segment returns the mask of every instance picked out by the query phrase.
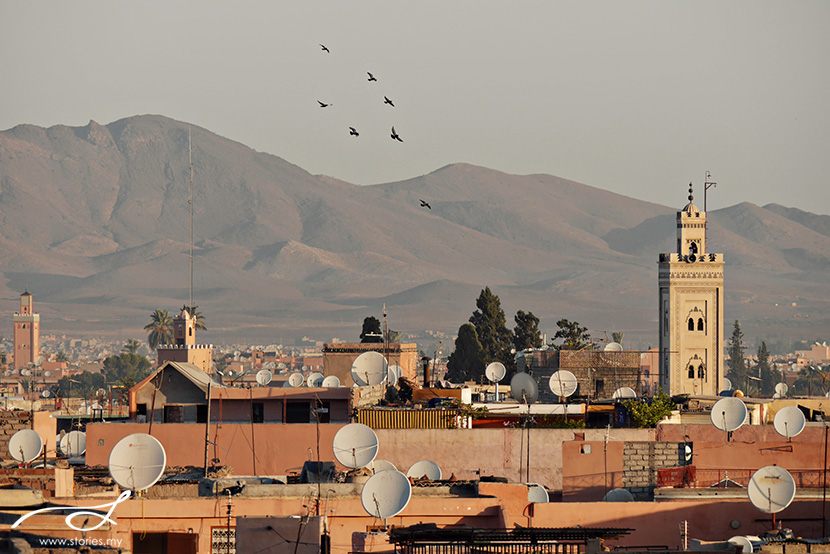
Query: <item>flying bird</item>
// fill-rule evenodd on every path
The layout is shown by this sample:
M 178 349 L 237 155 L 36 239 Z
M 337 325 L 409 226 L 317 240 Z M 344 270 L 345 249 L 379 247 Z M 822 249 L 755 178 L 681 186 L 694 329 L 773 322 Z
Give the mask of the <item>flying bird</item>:
M 318 100 L 318 102 L 321 108 L 325 108 L 331 106 L 332 104 L 322 102 Z
M 420 200 L 420 207 L 425 207 L 429 209 L 431 209 L 431 205 L 427 202 L 422 199 L 418 199 Z
M 371 72 L 367 72 L 368 76 L 368 81 L 372 82 L 376 82 L 377 80 L 373 75 Z
M 394 107 L 394 105 L 393 103 L 388 97 L 384 96 L 384 102 L 385 104 L 389 104 L 390 106 Z
M 350 131 L 350 135 L 355 137 L 359 136 L 359 134 L 354 127 L 349 127 Z
M 391 132 L 391 138 L 400 142 L 404 142 L 396 132 L 393 125 Z
M 325 53 L 330 53 L 329 49 L 324 45 L 322 44 L 320 44 L 322 51 L 327 52 Z

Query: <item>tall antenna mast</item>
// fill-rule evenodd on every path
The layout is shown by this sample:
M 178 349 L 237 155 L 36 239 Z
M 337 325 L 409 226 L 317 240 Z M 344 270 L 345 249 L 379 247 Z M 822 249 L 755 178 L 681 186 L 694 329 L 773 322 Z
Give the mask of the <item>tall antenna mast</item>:
M 195 311 L 193 301 L 193 244 L 194 240 L 193 225 L 193 188 L 194 174 L 192 158 L 192 150 L 191 129 L 190 126 L 188 130 L 189 148 L 190 189 L 189 194 L 190 220 L 190 268 L 189 291 L 189 310 L 193 310 L 195 316 Z

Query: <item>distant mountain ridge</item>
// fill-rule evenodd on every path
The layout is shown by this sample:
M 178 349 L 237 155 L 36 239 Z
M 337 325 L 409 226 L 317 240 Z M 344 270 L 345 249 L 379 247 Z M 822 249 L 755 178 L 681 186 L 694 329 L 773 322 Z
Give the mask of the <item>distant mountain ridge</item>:
M 550 331 L 560 317 L 578 320 L 598 335 L 624 330 L 628 347 L 645 347 L 656 343 L 656 263 L 659 253 L 675 250 L 675 213 L 685 202 L 685 189 L 678 187 L 678 207 L 668 208 L 548 175 L 511 175 L 467 164 L 452 164 L 425 175 L 395 183 L 361 186 L 310 173 L 274 155 L 259 152 L 200 128 L 159 115 L 129 117 L 107 125 L 37 127 L 26 124 L 0 132 L 0 260 L 2 264 L 2 309 L 11 315 L 24 288 L 32 292 L 46 333 L 91 334 L 143 338 L 142 327 L 153 308 L 178 309 L 189 296 L 189 194 L 188 133 L 192 134 L 194 173 L 194 300 L 208 317 L 208 330 L 199 339 L 211 342 L 271 342 L 301 337 L 357 339 L 364 316 L 378 315 L 386 303 L 391 327 L 406 333 L 429 329 L 452 334 L 470 317 L 479 290 L 488 285 L 501 297 L 510 324 L 517 309 L 533 311 Z M 748 338 L 820 338 L 830 331 L 827 291 L 830 256 L 830 217 L 772 204 L 763 208 L 745 203 L 709 213 L 709 250 L 726 254 L 726 320 L 740 319 Z M 421 197 L 429 201 L 433 209 L 420 207 Z

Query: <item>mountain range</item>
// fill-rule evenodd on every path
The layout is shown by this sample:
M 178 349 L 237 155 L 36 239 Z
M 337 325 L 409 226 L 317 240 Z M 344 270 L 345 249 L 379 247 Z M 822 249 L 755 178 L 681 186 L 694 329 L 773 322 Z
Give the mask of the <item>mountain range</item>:
M 597 338 L 622 330 L 627 348 L 647 348 L 657 341 L 657 260 L 660 253 L 675 250 L 675 212 L 687 203 L 686 185 L 677 185 L 677 206 L 667 207 L 549 175 L 512 175 L 460 162 L 402 182 L 361 186 L 308 172 L 274 155 L 259 152 L 202 128 L 154 114 L 101 125 L 92 121 L 84 127 L 20 125 L 0 133 L 0 306 L 10 321 L 24 289 L 33 294 L 43 334 L 140 338 L 151 311 L 160 307 L 174 312 L 190 301 L 190 158 L 193 165 L 193 301 L 208 319 L 200 343 L 290 343 L 302 338 L 357 340 L 364 316 L 380 317 L 385 304 L 390 328 L 417 336 L 428 330 L 453 335 L 470 316 L 481 288 L 489 286 L 501 299 L 510 327 L 516 310 L 532 311 L 550 335 L 561 317 L 581 322 Z M 725 334 L 738 319 L 748 342 L 826 338 L 830 326 L 828 290 L 830 259 L 830 217 L 776 205 L 758 206 L 748 202 L 709 212 L 708 250 L 726 254 Z

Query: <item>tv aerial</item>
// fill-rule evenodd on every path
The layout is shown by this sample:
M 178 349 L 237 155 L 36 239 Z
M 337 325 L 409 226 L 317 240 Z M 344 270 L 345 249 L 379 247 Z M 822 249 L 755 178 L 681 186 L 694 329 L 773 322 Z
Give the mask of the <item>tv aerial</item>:
M 319 372 L 313 372 L 307 377 L 306 381 L 307 387 L 312 388 L 317 388 L 321 387 L 323 382 L 324 378 L 323 374 Z
M 631 502 L 635 500 L 631 492 L 626 489 L 622 488 L 616 488 L 607 492 L 604 497 L 602 501 L 609 502 Z
M 292 372 L 287 382 L 289 387 L 296 388 L 301 387 L 305 381 L 302 372 Z
M 382 471 L 397 471 L 396 466 L 392 463 L 386 460 L 381 460 L 375 459 L 365 467 L 374 473 L 379 473 Z
M 69 457 L 76 457 L 85 453 L 86 443 L 86 437 L 84 432 L 76 430 L 73 430 L 63 436 L 60 441 L 60 449 L 63 454 Z
M 549 503 L 549 496 L 547 490 L 542 486 L 538 484 L 534 483 L 528 483 L 528 503 Z
M 332 446 L 334 455 L 337 461 L 347 468 L 354 469 L 365 467 L 373 461 L 377 455 L 379 444 L 376 434 L 370 427 L 359 423 L 352 423 L 341 428 L 334 437 Z
M 351 375 L 354 382 L 357 386 L 371 386 L 381 384 L 387 378 L 388 368 L 388 363 L 385 357 L 381 353 L 374 351 L 368 351 L 361 354 L 355 359 L 351 368 Z
M 399 514 L 406 508 L 411 497 L 412 492 L 411 485 L 407 477 L 397 470 L 377 472 L 369 478 L 364 485 L 361 492 L 361 502 L 364 509 L 369 515 L 383 520 L 386 526 L 386 520 Z
M 322 387 L 327 388 L 336 388 L 340 386 L 340 380 L 337 376 L 331 375 L 324 378 L 321 384 Z
M 148 434 L 136 433 L 127 436 L 120 440 L 113 448 L 110 454 L 108 466 L 111 477 L 121 488 L 138 492 L 146 490 L 157 482 L 161 477 L 166 467 L 166 453 L 159 440 Z
M 747 492 L 750 502 L 758 509 L 763 512 L 773 514 L 773 527 L 775 527 L 775 514 L 787 508 L 795 497 L 796 487 L 793 477 L 786 469 L 778 466 L 766 466 L 755 472 L 751 478 L 747 487 Z
M 777 412 L 774 418 L 773 424 L 777 433 L 787 438 L 788 442 L 794 437 L 802 432 L 806 425 L 806 419 L 802 411 L 797 406 L 786 406 Z
M 635 399 L 637 396 L 636 392 L 630 387 L 623 387 L 616 389 L 612 396 L 613 399 L 623 400 L 626 399 Z
M 536 401 L 538 397 L 538 388 L 535 380 L 527 373 L 516 373 L 512 378 L 510 383 L 511 391 L 511 395 L 517 402 L 529 404 L 528 406 Z
M 16 461 L 26 464 L 34 460 L 40 455 L 43 448 L 43 442 L 39 434 L 35 431 L 31 429 L 24 429 L 15 433 L 11 438 L 8 444 L 8 448 L 11 455 Z
M 441 480 L 442 474 L 440 467 L 434 462 L 430 460 L 422 460 L 413 464 L 407 471 L 406 476 L 417 480 L 418 479 L 426 478 L 432 481 L 437 481 Z
M 495 384 L 495 401 L 498 402 L 499 398 L 498 383 L 506 376 L 506 368 L 501 362 L 492 362 L 485 368 L 485 375 L 490 382 Z
M 256 376 L 256 380 L 259 385 L 263 386 L 267 386 L 271 381 L 273 376 L 271 372 L 267 369 L 262 369 L 257 372 Z
M 747 417 L 748 412 L 745 404 L 739 397 L 724 397 L 717 401 L 712 408 L 710 416 L 712 422 L 714 426 L 722 431 L 727 432 L 727 440 L 731 440 L 731 433 L 743 425 Z
M 554 394 L 561 398 L 567 398 L 573 395 L 576 391 L 578 387 L 578 380 L 572 372 L 565 370 L 559 370 L 554 372 L 549 379 L 549 388 Z

